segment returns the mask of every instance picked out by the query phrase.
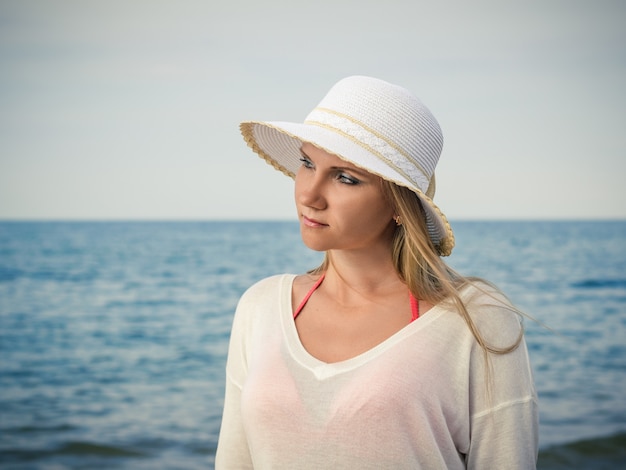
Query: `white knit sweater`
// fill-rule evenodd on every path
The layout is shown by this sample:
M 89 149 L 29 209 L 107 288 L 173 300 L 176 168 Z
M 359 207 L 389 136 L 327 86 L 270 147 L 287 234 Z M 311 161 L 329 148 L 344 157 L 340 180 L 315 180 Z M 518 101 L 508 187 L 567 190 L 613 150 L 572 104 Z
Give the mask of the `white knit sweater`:
M 538 429 L 537 402 L 525 342 L 513 352 L 505 355 L 490 355 L 487 375 L 483 353 L 460 315 L 442 305 L 436 306 L 373 349 L 346 361 L 327 364 L 308 354 L 299 340 L 292 313 L 291 291 L 294 275 L 282 275 L 266 279 L 253 286 L 241 297 L 234 320 L 228 359 L 225 403 L 216 459 L 216 469 L 430 469 L 535 469 Z M 474 287 L 462 293 L 474 320 L 487 340 L 496 347 L 511 344 L 520 332 L 519 317 Z

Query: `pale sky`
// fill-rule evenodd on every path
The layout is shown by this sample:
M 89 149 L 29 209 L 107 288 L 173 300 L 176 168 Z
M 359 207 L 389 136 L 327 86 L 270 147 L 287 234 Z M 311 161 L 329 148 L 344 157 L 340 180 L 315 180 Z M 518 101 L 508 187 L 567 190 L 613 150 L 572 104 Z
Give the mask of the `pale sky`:
M 0 219 L 295 219 L 291 180 L 271 168 L 247 148 L 237 129 L 241 120 L 302 120 L 337 80 L 352 74 L 372 75 L 409 88 L 432 110 L 443 128 L 445 143 L 437 174 L 438 189 L 435 201 L 450 219 L 530 219 L 626 218 L 626 1 L 565 0 L 424 2 L 417 0 L 318 0 L 310 3 L 291 0 L 54 1 L 0 0 Z

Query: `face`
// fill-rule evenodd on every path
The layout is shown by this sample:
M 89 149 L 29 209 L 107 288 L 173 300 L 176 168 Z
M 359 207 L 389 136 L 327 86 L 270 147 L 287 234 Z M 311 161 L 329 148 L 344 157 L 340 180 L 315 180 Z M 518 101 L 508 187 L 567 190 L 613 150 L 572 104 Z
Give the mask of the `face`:
M 391 240 L 395 225 L 392 220 L 394 212 L 389 202 L 383 195 L 379 177 L 360 169 L 336 156 L 305 142 L 301 148 L 302 164 L 295 178 L 295 197 L 303 241 L 310 248 L 318 251 L 339 250 L 368 250 L 376 246 L 391 248 Z

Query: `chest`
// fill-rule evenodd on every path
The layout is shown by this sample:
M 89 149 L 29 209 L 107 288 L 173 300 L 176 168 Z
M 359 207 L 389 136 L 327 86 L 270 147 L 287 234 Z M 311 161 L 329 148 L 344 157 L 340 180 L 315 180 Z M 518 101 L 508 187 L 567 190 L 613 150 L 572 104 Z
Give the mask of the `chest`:
M 300 341 L 309 354 L 324 362 L 331 363 L 344 361 L 365 353 L 388 339 L 408 325 L 412 319 L 412 313 L 408 293 L 389 299 L 384 302 L 371 302 L 356 306 L 340 306 L 333 302 L 329 302 L 322 296 L 317 296 L 309 301 L 304 310 L 294 321 Z
M 265 419 L 277 419 L 277 409 L 288 410 L 286 419 L 304 423 L 308 420 L 341 426 L 341 422 L 367 419 L 378 420 L 388 416 L 412 415 L 411 421 L 426 410 L 436 410 L 443 415 L 467 407 L 468 367 L 466 359 L 456 356 L 443 337 L 420 341 L 420 335 L 411 335 L 407 338 L 393 337 L 360 355 L 337 363 L 325 363 L 310 355 L 293 342 L 289 344 L 281 334 L 266 336 L 250 352 L 249 372 L 244 389 L 246 399 L 258 413 L 268 413 Z

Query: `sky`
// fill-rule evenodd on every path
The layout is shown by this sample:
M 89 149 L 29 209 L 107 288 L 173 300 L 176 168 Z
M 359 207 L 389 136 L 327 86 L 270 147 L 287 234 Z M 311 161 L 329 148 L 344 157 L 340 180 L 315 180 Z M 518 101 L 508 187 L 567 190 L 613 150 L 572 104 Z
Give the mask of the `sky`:
M 266 164 L 246 147 L 237 127 L 242 120 L 277 120 L 301 122 L 335 82 L 349 75 L 371 75 L 408 88 L 430 108 L 444 129 L 444 148 L 437 170 L 436 203 L 451 220 L 512 219 L 626 219 L 626 3 L 620 0 L 532 0 L 524 1 L 318 0 L 310 3 L 291 0 L 244 1 L 154 0 L 65 1 L 0 0 L 0 219 L 126 220 L 295 219 L 292 181 Z

